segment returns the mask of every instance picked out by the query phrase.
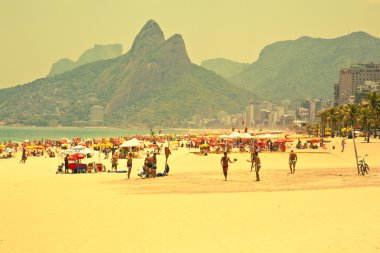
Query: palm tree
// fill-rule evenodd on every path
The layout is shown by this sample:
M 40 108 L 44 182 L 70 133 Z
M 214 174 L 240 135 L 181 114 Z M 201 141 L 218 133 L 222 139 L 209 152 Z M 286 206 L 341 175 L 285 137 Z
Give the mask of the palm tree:
M 379 124 L 380 114 L 380 97 L 377 92 L 373 92 L 369 94 L 368 99 L 368 106 L 370 109 L 372 116 L 373 122 L 373 126 L 376 132 Z M 368 138 L 368 143 L 369 141 L 369 136 Z
M 345 106 L 345 110 L 346 114 L 345 115 L 347 119 L 351 126 L 351 130 L 353 138 L 352 137 L 353 141 L 355 153 L 356 162 L 357 170 L 358 174 L 360 174 L 357 152 L 355 140 L 354 126 L 357 122 L 360 111 L 360 106 L 356 104 L 347 104 L 349 105 Z
M 318 114 L 318 115 L 321 119 L 321 136 L 322 138 L 325 137 L 325 131 L 326 125 L 328 114 L 328 109 L 324 109 L 326 110 L 321 110 Z
M 368 106 L 365 106 L 360 108 L 359 117 L 359 122 L 362 127 L 362 128 L 365 133 L 365 139 L 368 143 L 369 142 L 371 133 L 372 116 L 372 112 L 371 110 Z
M 328 109 L 328 119 L 330 123 L 331 133 L 331 137 L 334 138 L 335 136 L 336 127 L 338 122 L 339 116 L 339 109 L 336 107 L 332 107 Z

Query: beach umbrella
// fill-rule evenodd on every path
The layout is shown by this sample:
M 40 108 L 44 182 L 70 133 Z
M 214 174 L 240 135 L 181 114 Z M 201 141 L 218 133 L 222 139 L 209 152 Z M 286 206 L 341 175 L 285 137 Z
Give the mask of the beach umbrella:
M 315 143 L 319 143 L 321 141 L 317 139 L 313 139 L 308 142 Z
M 122 147 L 141 147 L 141 142 L 135 138 L 132 139 L 124 142 L 119 146 Z M 153 145 L 155 145 L 154 143 Z
M 242 133 L 240 137 L 243 139 L 250 139 L 255 138 L 253 136 L 248 133 L 243 133 L 243 135 Z
M 26 146 L 25 149 L 27 149 L 32 150 L 33 148 L 33 146 Z
M 6 147 L 4 144 L 0 144 L 0 148 L 2 148 L 2 149 Z
M 7 148 L 5 151 L 5 152 L 10 153 L 12 153 L 14 150 L 11 148 Z
M 202 144 L 198 147 L 203 148 L 208 148 L 209 146 L 209 144 L 208 144 L 204 143 L 206 144 Z
M 241 138 L 241 134 L 238 132 L 234 132 L 232 133 L 227 137 L 234 139 Z
M 80 160 L 84 158 L 85 158 L 85 154 L 79 153 L 75 153 L 71 155 L 70 154 L 69 160 Z
M 83 146 L 85 147 L 86 145 L 86 143 L 84 142 L 79 142 L 78 145 Z
M 36 145 L 32 147 L 34 148 L 32 149 L 36 149 L 40 150 L 44 149 L 44 146 L 39 145 Z
M 61 141 L 60 139 L 61 144 L 66 144 L 70 142 L 70 140 L 66 138 L 61 138 Z

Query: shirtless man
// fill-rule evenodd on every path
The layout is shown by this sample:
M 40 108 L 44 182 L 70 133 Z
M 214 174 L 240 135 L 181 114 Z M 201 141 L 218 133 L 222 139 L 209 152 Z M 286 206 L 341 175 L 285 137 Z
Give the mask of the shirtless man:
M 295 169 L 298 158 L 297 159 L 297 155 L 292 149 L 291 152 L 289 154 L 289 162 L 290 174 L 294 174 L 295 173 Z
M 254 161 L 256 176 L 256 181 L 260 181 L 259 170 L 260 172 L 261 166 L 261 161 L 259 157 L 258 152 L 255 152 L 255 156 Z
M 233 163 L 227 155 L 227 152 L 224 152 L 224 156 L 222 157 L 220 162 L 222 166 L 223 172 L 225 179 L 224 181 L 227 181 L 228 165 L 228 163 Z
M 251 155 L 251 160 L 248 160 L 246 161 L 251 163 L 251 171 L 252 173 L 254 166 L 255 168 L 255 160 L 256 154 L 255 156 L 256 152 L 252 152 Z

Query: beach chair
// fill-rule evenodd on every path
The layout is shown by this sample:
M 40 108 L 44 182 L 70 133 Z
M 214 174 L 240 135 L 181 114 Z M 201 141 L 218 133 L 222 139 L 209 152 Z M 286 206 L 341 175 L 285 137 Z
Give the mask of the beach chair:
M 103 164 L 99 163 L 97 163 L 95 167 L 98 173 L 99 172 L 103 172 L 104 170 Z

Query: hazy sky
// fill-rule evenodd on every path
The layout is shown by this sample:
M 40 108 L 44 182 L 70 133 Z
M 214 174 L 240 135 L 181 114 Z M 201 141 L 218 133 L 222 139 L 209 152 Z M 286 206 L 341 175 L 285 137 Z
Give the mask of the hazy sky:
M 199 64 L 202 60 L 221 57 L 243 62 L 254 62 L 264 46 L 276 41 L 294 39 L 305 35 L 314 37 L 333 38 L 356 31 L 365 31 L 380 38 L 379 16 L 380 10 L 380 0 L 194 0 L 188 1 L 172 0 L 5 0 L 0 0 L 0 88 L 28 82 L 47 75 L 53 62 L 63 58 L 77 59 L 83 51 L 97 44 L 121 43 L 124 47 L 124 52 L 128 51 L 135 36 L 148 19 L 156 19 L 167 37 L 179 32 L 184 37 L 189 55 L 193 62 Z

